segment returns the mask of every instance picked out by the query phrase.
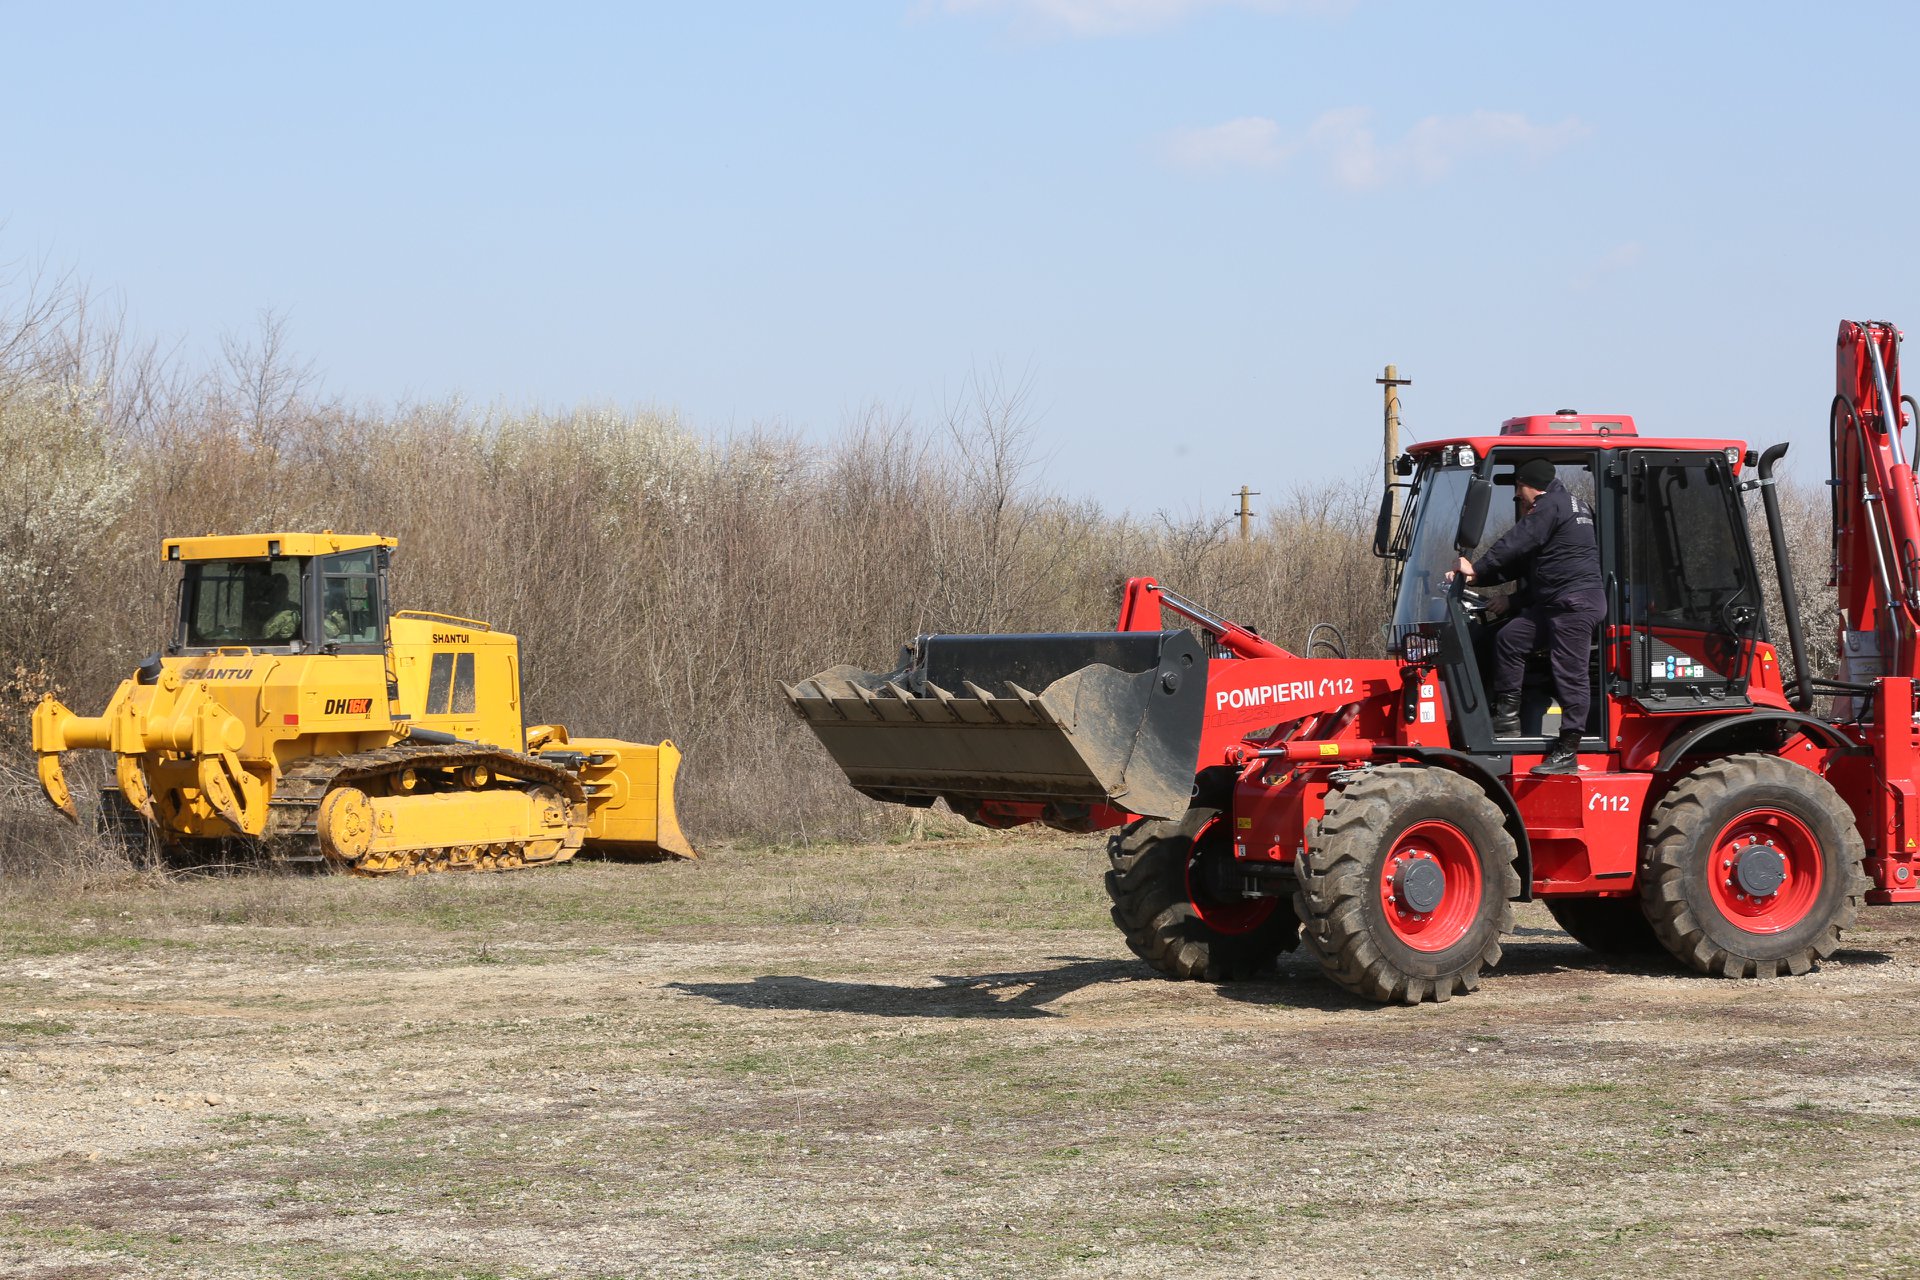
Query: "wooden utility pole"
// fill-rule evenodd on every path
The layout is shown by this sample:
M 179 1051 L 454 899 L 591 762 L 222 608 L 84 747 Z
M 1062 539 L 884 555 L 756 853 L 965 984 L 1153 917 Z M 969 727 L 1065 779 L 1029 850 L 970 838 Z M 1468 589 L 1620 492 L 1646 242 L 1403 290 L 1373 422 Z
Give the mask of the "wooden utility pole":
M 1411 385 L 1413 380 L 1398 378 L 1396 365 L 1390 364 L 1385 367 L 1384 376 L 1376 379 L 1376 383 L 1384 387 L 1384 431 L 1383 454 L 1385 484 L 1391 486 L 1395 480 L 1394 463 L 1399 454 L 1400 408 L 1399 387 Z M 1398 525 L 1397 494 L 1391 500 L 1395 504 L 1389 522 L 1390 531 Z
M 1253 491 L 1245 484 L 1236 492 L 1239 499 L 1238 517 L 1239 521 L 1239 537 L 1242 542 L 1250 539 L 1250 522 L 1253 512 L 1249 507 L 1250 496 L 1259 496 L 1259 491 Z

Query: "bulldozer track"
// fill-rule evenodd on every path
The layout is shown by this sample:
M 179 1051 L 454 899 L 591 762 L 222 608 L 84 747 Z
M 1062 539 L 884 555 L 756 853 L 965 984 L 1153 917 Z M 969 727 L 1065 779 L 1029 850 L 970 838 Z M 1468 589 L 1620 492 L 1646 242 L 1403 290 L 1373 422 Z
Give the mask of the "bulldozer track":
M 354 754 L 305 758 L 288 767 L 276 782 L 262 839 L 280 861 L 323 861 L 358 875 L 412 875 L 435 871 L 506 870 L 567 860 L 572 850 L 546 856 L 531 855 L 526 841 L 449 845 L 360 858 L 350 862 L 327 859 L 321 850 L 316 823 L 319 806 L 328 792 L 342 785 L 360 785 L 411 769 L 451 770 L 484 765 L 498 781 L 553 787 L 566 797 L 583 829 L 586 818 L 586 791 L 576 777 L 564 767 L 524 753 L 479 745 L 435 745 L 403 743 Z

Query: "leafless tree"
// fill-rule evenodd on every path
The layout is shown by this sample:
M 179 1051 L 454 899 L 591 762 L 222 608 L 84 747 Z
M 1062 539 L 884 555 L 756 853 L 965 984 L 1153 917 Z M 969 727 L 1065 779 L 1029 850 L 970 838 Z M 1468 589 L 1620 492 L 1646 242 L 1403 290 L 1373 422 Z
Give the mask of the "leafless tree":
M 266 308 L 258 313 L 252 334 L 244 337 L 229 330 L 220 340 L 222 366 L 216 385 L 217 401 L 243 423 L 257 447 L 276 448 L 294 410 L 318 384 L 313 362 L 298 360 L 289 343 L 287 314 Z

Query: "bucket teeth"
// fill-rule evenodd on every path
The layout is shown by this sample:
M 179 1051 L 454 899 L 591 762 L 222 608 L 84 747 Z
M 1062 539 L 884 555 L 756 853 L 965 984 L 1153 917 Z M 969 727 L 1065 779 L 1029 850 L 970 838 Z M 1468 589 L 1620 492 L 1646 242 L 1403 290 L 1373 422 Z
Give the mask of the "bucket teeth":
M 1031 692 L 1010 681 L 1007 687 L 1018 700 L 1042 723 L 1059 727 L 1070 732 L 1070 727 L 1064 722 L 1047 706 L 1042 697 Z
M 961 721 L 962 717 L 958 710 L 959 699 L 935 685 L 928 684 L 928 693 L 917 696 L 894 681 L 887 681 L 887 687 L 919 722 L 931 724 L 949 724 Z
M 956 694 L 929 680 L 924 683 L 925 692 L 919 694 L 896 678 L 879 678 L 872 684 L 854 680 L 828 682 L 816 676 L 795 685 L 782 683 L 780 687 L 789 704 L 801 718 L 813 721 L 830 719 L 897 722 L 914 721 L 930 724 L 973 724 L 996 723 L 1012 726 L 1048 725 L 1067 729 L 1071 726 L 1039 695 L 1009 680 L 1004 693 L 996 693 L 970 680 L 961 680 L 964 694 Z

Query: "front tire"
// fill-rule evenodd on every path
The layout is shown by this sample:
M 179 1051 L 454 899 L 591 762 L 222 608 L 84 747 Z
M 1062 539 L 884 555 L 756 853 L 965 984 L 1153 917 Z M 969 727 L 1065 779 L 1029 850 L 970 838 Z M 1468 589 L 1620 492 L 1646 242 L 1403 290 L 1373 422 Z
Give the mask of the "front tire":
M 1683 777 L 1653 809 L 1640 891 L 1646 916 L 1663 947 L 1700 973 L 1731 977 L 1763 977 L 1804 973 L 1838 949 L 1844 931 L 1854 923 L 1868 883 L 1862 868 L 1864 849 L 1850 809 L 1824 777 L 1776 756 L 1746 754 L 1715 761 Z
M 1467 778 L 1437 766 L 1389 765 L 1371 768 L 1327 794 L 1324 816 L 1310 827 L 1295 903 L 1306 947 L 1334 983 L 1368 1000 L 1414 1004 L 1472 992 L 1501 955 L 1500 936 L 1512 926 L 1512 899 L 1519 891 L 1515 846 L 1500 808 Z
M 1241 899 L 1222 892 L 1217 883 L 1233 857 L 1228 824 L 1215 809 L 1195 807 L 1180 820 L 1138 819 L 1111 837 L 1105 885 L 1112 903 L 1111 914 L 1133 952 L 1167 977 L 1215 982 L 1247 979 L 1270 965 L 1279 953 L 1296 947 L 1300 928 L 1289 903 L 1279 898 Z

